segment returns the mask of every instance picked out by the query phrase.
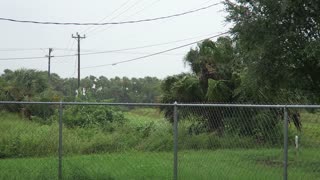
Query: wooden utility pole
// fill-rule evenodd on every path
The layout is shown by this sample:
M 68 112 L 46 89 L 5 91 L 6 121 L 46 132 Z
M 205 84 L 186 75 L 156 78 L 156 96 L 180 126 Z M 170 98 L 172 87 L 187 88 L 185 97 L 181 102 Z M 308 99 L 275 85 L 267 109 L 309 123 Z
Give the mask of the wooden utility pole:
M 45 56 L 48 57 L 48 79 L 50 82 L 50 69 L 51 61 L 51 57 L 55 57 L 51 55 L 51 54 L 53 50 L 52 48 L 49 48 L 49 54 Z
M 80 87 L 80 40 L 86 38 L 85 34 L 84 36 L 80 36 L 77 31 L 76 35 L 75 37 L 72 33 L 72 38 L 78 39 L 77 40 L 78 46 L 78 50 L 77 48 L 78 52 L 77 54 L 78 56 L 78 90 Z

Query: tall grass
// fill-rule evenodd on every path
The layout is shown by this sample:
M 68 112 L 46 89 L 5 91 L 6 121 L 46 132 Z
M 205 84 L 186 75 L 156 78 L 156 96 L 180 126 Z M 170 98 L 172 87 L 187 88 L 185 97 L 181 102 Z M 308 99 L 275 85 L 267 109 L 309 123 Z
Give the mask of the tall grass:
M 128 150 L 172 150 L 172 138 L 171 125 L 167 122 L 153 119 L 143 118 L 130 113 L 126 115 L 132 116 L 126 124 L 121 124 L 113 123 L 108 125 L 113 126 L 112 131 L 106 131 L 105 128 L 96 127 L 84 128 L 71 128 L 63 127 L 63 150 L 64 154 L 86 154 L 95 153 L 114 152 Z M 17 115 L 4 112 L 0 112 L 0 158 L 17 157 L 44 156 L 56 155 L 58 150 L 58 122 L 53 122 L 50 124 L 43 124 L 24 119 Z
M 67 155 L 70 154 L 86 154 L 112 152 L 133 151 L 172 151 L 173 147 L 173 131 L 172 126 L 157 109 L 145 108 L 141 109 L 133 109 L 124 113 L 127 120 L 124 124 L 112 123 L 108 124 L 108 128 L 95 127 L 85 128 L 75 127 L 73 128 L 63 127 L 63 153 Z M 11 114 L 6 112 L 0 112 L 0 158 L 18 157 L 47 156 L 52 156 L 57 154 L 58 148 L 58 120 L 45 124 L 22 118 L 15 114 Z M 179 150 L 195 150 L 208 149 L 215 150 L 219 149 L 246 148 L 265 148 L 276 147 L 269 144 L 261 144 L 251 137 L 242 137 L 225 134 L 221 136 L 214 133 L 199 133 L 189 132 L 192 126 L 192 122 L 187 120 L 180 120 L 179 125 Z M 319 134 L 320 125 L 311 120 L 313 116 L 309 114 L 302 114 L 302 118 L 305 119 L 303 131 L 301 135 L 302 147 L 320 147 Z M 294 147 L 294 137 L 296 133 L 294 127 L 290 126 L 290 147 Z M 283 137 L 276 137 L 281 141 Z

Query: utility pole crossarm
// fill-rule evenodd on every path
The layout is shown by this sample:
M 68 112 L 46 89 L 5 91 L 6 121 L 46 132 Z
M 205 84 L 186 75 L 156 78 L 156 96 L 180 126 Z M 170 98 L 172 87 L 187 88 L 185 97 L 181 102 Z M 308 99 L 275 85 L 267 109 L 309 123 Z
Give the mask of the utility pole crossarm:
M 79 33 L 78 34 L 77 32 L 75 37 L 72 33 L 72 38 L 77 39 L 78 47 L 78 54 L 77 52 L 78 60 L 78 90 L 80 87 L 80 40 L 86 38 L 85 34 L 84 36 L 80 36 Z

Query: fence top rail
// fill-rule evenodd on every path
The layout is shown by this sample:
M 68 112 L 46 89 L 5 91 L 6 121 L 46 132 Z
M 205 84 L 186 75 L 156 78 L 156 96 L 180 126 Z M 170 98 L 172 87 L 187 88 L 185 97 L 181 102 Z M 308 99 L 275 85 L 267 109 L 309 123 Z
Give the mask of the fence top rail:
M 287 105 L 283 104 L 281 105 L 255 104 L 197 104 L 171 103 L 173 104 L 165 103 L 116 103 L 96 102 L 62 102 L 64 101 L 58 102 L 50 102 L 22 101 L 0 101 L 0 105 L 9 104 L 33 104 L 54 105 L 61 105 L 59 104 L 66 105 L 96 105 L 117 106 L 151 106 L 155 107 L 164 106 L 169 106 L 190 107 L 234 107 L 255 108 L 319 108 L 320 110 L 320 105 Z
M 320 105 L 290 105 L 280 104 L 276 105 L 268 104 L 177 104 L 177 106 L 192 107 L 235 107 L 252 108 L 304 108 L 315 109 L 320 108 Z
M 155 103 L 115 103 L 97 102 L 60 102 L 38 102 L 32 101 L 34 102 L 22 101 L 0 101 L 0 104 L 35 104 L 52 105 L 61 105 L 59 104 L 66 105 L 101 105 L 118 106 L 174 106 L 174 104 Z

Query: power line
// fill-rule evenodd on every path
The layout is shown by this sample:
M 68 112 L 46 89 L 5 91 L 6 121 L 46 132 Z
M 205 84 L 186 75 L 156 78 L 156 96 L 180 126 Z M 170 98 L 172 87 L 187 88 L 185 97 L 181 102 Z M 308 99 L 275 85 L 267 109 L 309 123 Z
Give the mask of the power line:
M 139 55 L 144 54 L 150 54 L 150 52 L 111 52 L 109 53 L 122 54 L 129 54 L 138 55 L 141 54 Z M 176 56 L 185 55 L 185 53 L 166 53 L 163 55 L 167 55 Z
M 44 51 L 44 49 L 49 49 L 46 47 L 42 48 L 0 48 L 0 52 L 9 52 L 14 51 L 12 52 L 23 51 Z M 54 48 L 56 52 L 57 51 L 77 51 L 76 49 L 60 48 Z
M 124 19 L 120 21 L 126 21 L 136 15 L 140 13 L 146 9 L 150 7 L 156 3 L 160 1 L 161 0 L 156 0 L 154 1 L 149 4 L 145 6 L 137 12 L 135 12 L 135 13 L 128 16 Z M 109 30 L 113 27 L 115 27 L 110 25 L 111 26 L 107 26 L 107 28 L 102 29 L 102 26 L 98 27 L 97 27 L 92 31 L 88 32 L 90 33 L 90 37 L 94 36 L 104 31 Z M 202 3 L 199 5 L 200 7 L 206 5 L 211 1 L 213 0 L 209 0 L 204 3 Z M 117 16 L 109 20 L 110 21 L 114 20 L 114 19 L 119 16 Z M 171 19 L 166 19 L 166 21 L 167 21 Z M 101 30 L 97 30 L 100 28 L 101 28 Z M 165 21 L 162 21 L 162 23 L 165 22 Z M 122 12 L 120 15 L 123 14 Z M 190 12 L 192 10 L 191 8 Z M 93 31 L 93 35 L 92 33 Z
M 113 26 L 107 26 L 107 28 L 97 31 L 96 30 L 100 28 L 101 27 L 95 27 L 97 28 L 93 29 L 94 30 L 90 32 L 90 33 L 95 31 L 95 33 L 94 34 L 98 34 L 97 33 L 105 31 L 111 28 Z M 130 7 L 130 8 L 120 14 L 119 14 L 111 19 L 109 20 L 111 21 L 123 14 L 127 11 L 133 7 Z M 129 17 L 131 18 L 137 14 L 131 14 Z M 143 10 L 139 10 L 142 11 L 146 8 L 141 9 Z M 129 19 L 127 18 L 123 19 L 125 20 Z M 92 35 L 92 34 L 90 35 L 91 37 Z M 156 0 L 158 1 L 160 0 Z M 141 2 L 140 0 L 139 2 Z
M 118 14 L 109 20 L 110 21 L 112 21 L 119 17 L 127 12 L 131 9 L 133 8 L 138 4 L 142 2 L 143 1 L 136 0 L 138 1 L 136 1 L 130 6 L 123 11 L 119 13 L 121 14 Z M 95 31 L 100 28 L 102 27 L 96 27 L 91 31 L 87 33 L 91 33 Z M 107 26 L 107 30 L 108 29 L 112 26 Z
M 131 1 L 129 0 L 128 0 L 123 3 L 116 9 L 106 16 L 99 21 L 98 20 L 99 23 L 102 22 L 109 17 L 113 16 L 113 14 L 114 14 L 118 11 L 128 3 Z M 87 27 L 86 29 L 81 32 L 82 33 L 89 33 L 86 31 L 91 30 L 89 29 L 93 27 Z M 113 20 L 112 18 L 111 20 Z
M 69 57 L 73 57 L 70 55 L 74 55 L 71 53 L 74 51 L 78 51 L 75 49 L 76 50 L 72 49 L 74 47 L 76 40 L 74 38 L 70 38 L 70 41 L 69 39 L 68 44 L 66 48 L 61 48 L 66 50 L 64 51 L 68 51 L 71 52 L 67 54 L 71 56 Z M 56 62 L 60 62 L 58 61 L 60 60 L 56 61 Z M 58 49 L 57 47 L 56 49 Z
M 47 59 L 47 57 L 43 56 L 40 56 L 36 57 L 23 57 L 7 58 L 0 58 L 0 61 L 5 61 L 20 60 L 30 60 L 43 59 Z M 55 58 L 68 57 L 75 56 L 77 55 L 59 55 L 55 56 Z
M 49 49 L 48 47 L 44 47 L 42 48 L 0 48 L 0 52 L 7 52 L 14 51 L 12 52 L 21 51 L 44 51 L 44 49 Z M 65 48 L 54 48 L 55 50 L 62 51 L 75 51 L 73 50 L 67 49 Z
M 77 68 L 77 58 L 75 58 L 74 65 L 74 71 L 72 75 L 70 76 L 74 76 L 76 74 Z
M 90 55 L 97 54 L 112 53 L 126 51 L 140 49 L 148 48 L 153 47 L 161 46 L 170 44 L 174 44 L 179 42 L 188 41 L 186 40 L 196 39 L 200 37 L 205 37 L 214 35 L 217 33 L 211 33 L 209 34 L 193 37 L 188 38 L 172 41 L 161 43 L 152 44 L 141 46 L 134 47 L 130 48 L 126 48 L 110 50 L 102 51 L 93 52 L 83 53 L 80 55 Z
M 110 50 L 102 50 L 86 49 L 82 49 L 82 51 L 90 51 L 87 53 L 82 53 L 81 55 L 101 54 L 106 53 L 110 53 L 126 51 L 132 50 L 141 49 L 147 48 L 154 47 L 171 44 L 175 44 L 176 43 L 185 41 L 195 39 L 202 37 L 210 36 L 215 34 L 217 33 L 207 33 L 209 34 L 205 34 L 197 36 L 186 38 L 178 40 L 171 41 L 160 43 L 151 44 L 147 45 L 139 46 L 135 47 L 118 49 Z M 20 50 L 20 49 L 24 51 L 25 50 L 39 50 L 48 49 L 46 48 L 31 48 L 27 49 L 19 48 L 9 48 L 5 49 L 0 49 L 0 51 L 2 50 L 6 51 L 7 50 Z M 57 50 L 66 51 L 77 51 L 77 49 L 67 48 L 63 48 L 53 47 L 57 52 Z M 66 56 L 65 55 L 57 56 L 59 57 L 76 56 L 70 54 Z M 72 48 L 74 44 L 74 40 L 71 46 Z M 2 59 L 6 59 L 8 58 L 4 58 Z M 15 59 L 14 57 L 13 59 Z M 69 45 L 68 46 L 69 48 Z
M 125 51 L 148 48 L 160 46 L 165 45 L 172 44 L 189 40 L 210 35 L 209 39 L 215 36 L 210 36 L 214 33 L 211 33 L 209 34 L 199 36 L 182 39 L 178 40 L 161 43 L 152 44 L 148 45 L 140 46 L 129 48 L 118 49 L 102 51 L 85 53 L 81 53 L 80 55 L 91 55 L 98 54 L 115 53 Z M 7 61 L 26 60 L 35 60 L 47 58 L 45 57 L 39 56 L 41 57 L 23 57 L 5 58 L 0 58 L 0 61 Z M 66 55 L 55 55 L 55 58 L 69 57 L 73 57 L 78 55 L 76 54 L 68 54 Z M 224 34 L 229 32 L 224 32 L 226 33 L 221 33 Z M 53 48 L 56 49 L 60 49 L 58 48 Z M 221 35 L 220 33 L 218 36 Z M 207 37 L 206 39 L 208 39 Z M 62 47 L 61 49 L 63 49 Z
M 132 14 L 127 17 L 131 17 L 136 15 L 140 13 L 150 7 L 159 2 L 161 0 L 155 0 L 149 4 L 145 6 L 141 9 L 133 14 Z
M 170 18 L 177 17 L 193 13 L 211 8 L 212 7 L 221 4 L 221 2 L 217 3 L 215 3 L 208 6 L 180 13 L 166 16 L 159 17 L 146 19 L 136 20 L 126 21 L 118 22 L 114 22 L 94 23 L 86 23 L 66 22 L 48 22 L 42 21 L 24 20 L 20 20 L 8 18 L 4 18 L 0 17 L 0 20 L 4 21 L 8 21 L 20 23 L 30 23 L 35 24 L 54 25 L 75 25 L 88 26 L 86 25 L 95 26 L 110 25 L 131 24 L 135 23 L 148 22 L 153 21 L 166 19 Z
M 0 61 L 4 61 L 19 60 L 28 60 L 43 59 L 47 57 L 42 56 L 44 57 L 41 56 L 39 57 L 24 57 L 10 58 L 0 58 Z
M 217 35 L 206 38 L 201 40 L 186 44 L 172 48 L 158 52 L 143 56 L 135 58 L 122 61 L 119 61 L 114 63 L 99 65 L 93 66 L 89 66 L 81 68 L 82 69 L 96 68 L 101 67 L 108 66 L 112 66 L 124 63 L 135 61 L 142 59 L 143 59 L 154 56 L 161 54 L 178 49 L 195 44 L 203 41 L 207 39 L 210 39 L 221 36 L 222 35 L 227 34 L 230 32 L 225 32 Z
M 40 48 L 3 48 L 5 49 L 0 49 L 0 51 L 30 51 L 43 50 Z

